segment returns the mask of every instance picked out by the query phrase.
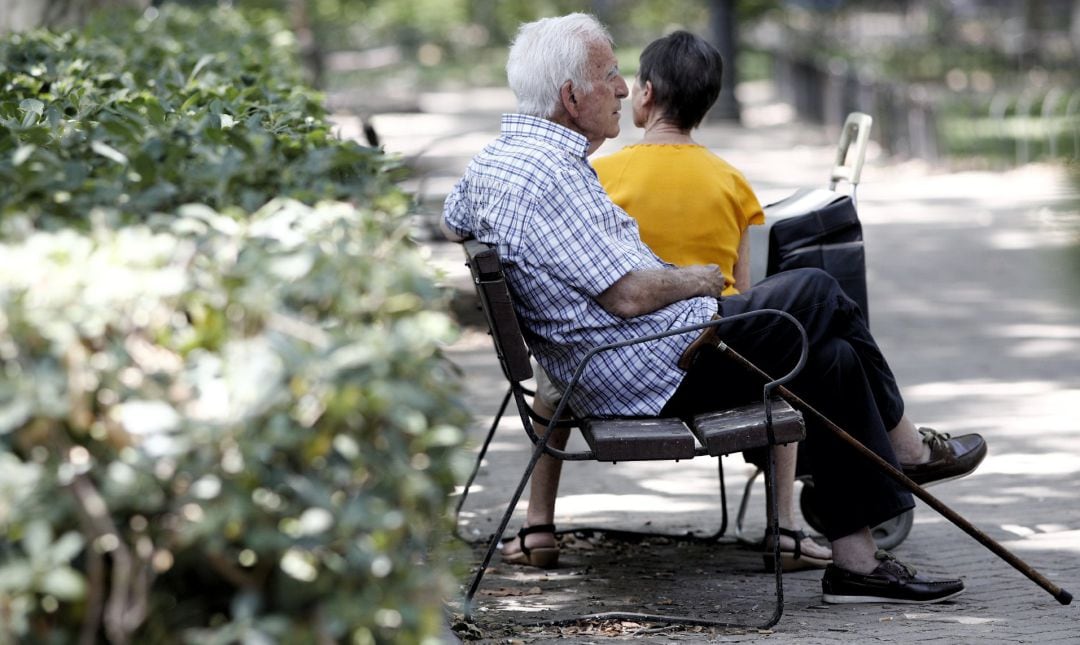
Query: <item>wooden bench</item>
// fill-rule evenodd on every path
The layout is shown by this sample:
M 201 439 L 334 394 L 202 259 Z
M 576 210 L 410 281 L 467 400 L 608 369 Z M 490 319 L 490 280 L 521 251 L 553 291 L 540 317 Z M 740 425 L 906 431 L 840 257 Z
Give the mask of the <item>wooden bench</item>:
M 465 617 L 470 621 L 474 597 L 522 493 L 540 456 L 545 453 L 562 460 L 625 461 L 690 459 L 701 456 L 718 456 L 770 446 L 765 482 L 768 500 L 773 500 L 775 481 L 771 446 L 803 440 L 806 434 L 801 414 L 783 400 L 772 396 L 773 388 L 795 376 L 805 359 L 805 341 L 802 360 L 790 374 L 764 385 L 762 401 L 699 415 L 687 422 L 678 418 L 572 418 L 559 424 L 579 428 L 589 449 L 573 451 L 551 448 L 533 427 L 534 421 L 548 422 L 533 411 L 527 399 L 533 393 L 522 384 L 534 376 L 529 351 L 525 342 L 497 252 L 492 246 L 470 239 L 464 243 L 466 259 L 500 364 L 510 386 L 457 507 L 459 511 L 500 418 L 511 398 L 515 401 L 525 431 L 534 446 L 533 454 L 492 538 L 465 598 Z M 681 624 L 767 628 L 778 622 L 783 610 L 781 568 L 778 549 L 774 549 L 776 603 L 772 618 L 763 625 L 745 625 L 715 619 L 620 612 L 586 615 L 554 622 L 567 623 L 588 619 L 624 619 Z M 621 343 L 594 348 L 587 354 L 567 390 L 572 390 L 586 363 L 598 353 L 614 347 L 643 342 L 674 334 L 698 334 L 708 326 L 724 324 L 723 319 Z M 798 328 L 798 323 L 786 313 L 768 310 L 746 315 L 773 315 L 787 318 Z M 552 418 L 564 419 L 567 397 L 563 397 Z M 775 522 L 771 527 L 774 545 L 779 543 Z M 722 486 L 723 478 L 722 465 L 718 466 Z

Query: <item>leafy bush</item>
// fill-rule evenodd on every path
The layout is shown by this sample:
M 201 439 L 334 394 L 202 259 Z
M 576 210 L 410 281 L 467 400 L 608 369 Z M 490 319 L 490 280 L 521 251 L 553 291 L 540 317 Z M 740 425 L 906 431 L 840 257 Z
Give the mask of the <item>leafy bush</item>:
M 168 6 L 137 18 L 129 30 L 105 23 L 82 34 L 41 31 L 14 35 L 0 42 L 0 185 L 0 219 L 16 213 L 29 217 L 40 227 L 83 225 L 90 208 L 103 204 L 115 207 L 125 220 L 136 220 L 194 201 L 219 209 L 236 205 L 249 212 L 277 196 L 293 197 L 310 204 L 327 198 L 369 202 L 387 190 L 397 162 L 372 149 L 334 138 L 319 95 L 300 83 L 293 36 L 280 22 L 268 17 L 253 25 L 234 10 L 219 9 L 204 13 Z
M 197 13 L 173 8 L 103 32 L 21 34 L 0 43 L 0 430 L 0 642 L 68 643 L 419 642 L 437 633 L 453 579 L 437 546 L 465 419 L 450 368 L 438 349 L 454 332 L 426 261 L 407 238 L 406 201 L 390 174 L 397 163 L 377 151 L 334 139 L 315 94 L 299 86 L 288 35 L 269 19 L 254 27 L 231 10 Z
M 113 642 L 236 642 L 261 636 L 296 643 L 329 638 L 365 642 L 416 641 L 440 627 L 440 603 L 451 583 L 442 565 L 418 566 L 429 556 L 453 481 L 450 458 L 461 439 L 462 412 L 437 347 L 453 332 L 441 298 L 419 253 L 402 242 L 400 218 L 332 202 L 311 208 L 294 201 L 275 201 L 242 222 L 199 206 L 184 207 L 173 219 L 119 230 L 36 232 L 20 243 L 0 246 L 0 357 L 0 624 L 35 642 L 72 642 L 83 624 L 92 635 L 104 602 L 103 630 Z

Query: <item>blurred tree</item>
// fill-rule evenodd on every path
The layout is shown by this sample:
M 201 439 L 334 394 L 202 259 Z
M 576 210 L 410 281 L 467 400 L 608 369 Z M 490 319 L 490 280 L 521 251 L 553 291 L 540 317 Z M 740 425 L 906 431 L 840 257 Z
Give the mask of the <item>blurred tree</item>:
M 710 119 L 739 121 L 741 117 L 739 103 L 735 93 L 735 88 L 738 82 L 738 64 L 739 38 L 737 25 L 741 22 L 749 22 L 757 19 L 780 4 L 778 0 L 708 0 L 709 24 L 709 36 L 722 55 L 724 61 L 723 82 L 721 93 L 715 105 L 708 115 Z
M 311 13 L 309 6 L 310 0 L 287 0 L 288 4 L 290 22 L 296 35 L 303 67 L 308 83 L 317 88 L 323 87 L 324 61 L 322 52 L 312 24 Z
M 710 119 L 740 121 L 740 108 L 734 91 L 736 79 L 735 75 L 737 60 L 735 0 L 710 0 L 710 28 L 712 40 L 719 50 L 724 61 L 722 89 L 719 98 L 709 114 Z
M 18 31 L 40 27 L 54 27 L 80 25 L 84 23 L 91 12 L 104 9 L 127 8 L 144 9 L 150 5 L 150 0 L 5 0 L 0 6 L 0 32 Z

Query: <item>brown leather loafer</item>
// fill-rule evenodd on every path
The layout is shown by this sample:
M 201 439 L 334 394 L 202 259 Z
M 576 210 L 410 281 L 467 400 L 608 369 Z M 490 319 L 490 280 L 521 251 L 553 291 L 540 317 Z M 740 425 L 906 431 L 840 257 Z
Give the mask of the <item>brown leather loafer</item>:
M 904 474 L 920 485 L 936 484 L 965 476 L 974 471 L 986 456 L 987 448 L 985 440 L 979 434 L 969 434 L 956 437 L 928 428 L 919 428 L 923 443 L 929 444 L 931 455 L 927 463 L 902 466 Z

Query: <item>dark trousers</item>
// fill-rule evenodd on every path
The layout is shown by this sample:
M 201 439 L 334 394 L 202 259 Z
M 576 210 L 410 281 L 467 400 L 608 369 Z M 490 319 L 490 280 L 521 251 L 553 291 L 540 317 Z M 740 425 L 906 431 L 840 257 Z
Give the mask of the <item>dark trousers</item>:
M 899 466 L 886 432 L 897 425 L 903 414 L 903 402 L 891 370 L 870 333 L 860 308 L 844 293 L 831 275 L 816 269 L 798 269 L 774 275 L 743 294 L 720 299 L 719 314 L 724 317 L 765 308 L 782 310 L 794 316 L 805 327 L 809 341 L 808 361 L 798 377 L 787 385 L 793 392 L 894 466 Z M 799 456 L 814 479 L 825 536 L 834 540 L 866 527 L 872 527 L 913 507 L 912 496 L 812 417 L 806 414 L 807 436 Z M 763 381 L 712 348 L 702 350 L 661 415 L 684 417 L 761 398 Z M 798 361 L 800 337 L 791 323 L 776 316 L 762 315 L 719 326 L 718 336 L 734 350 L 774 377 L 787 373 Z

